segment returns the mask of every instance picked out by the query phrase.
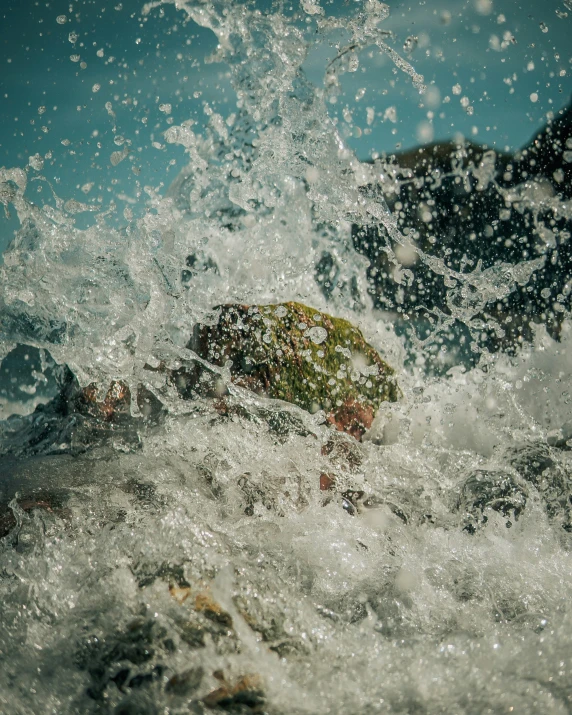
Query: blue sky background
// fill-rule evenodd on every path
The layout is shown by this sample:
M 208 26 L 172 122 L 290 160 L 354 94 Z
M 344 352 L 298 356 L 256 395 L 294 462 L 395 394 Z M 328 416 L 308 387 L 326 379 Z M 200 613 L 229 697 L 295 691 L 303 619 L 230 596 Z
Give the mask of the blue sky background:
M 105 207 L 114 199 L 121 220 L 125 208 L 143 206 L 142 200 L 134 201 L 138 185 L 167 186 L 185 162 L 177 147 L 153 148 L 169 125 L 191 118 L 203 122 L 205 102 L 223 114 L 230 114 L 235 100 L 224 65 L 203 62 L 217 44 L 211 32 L 183 22 L 183 15 L 170 6 L 142 20 L 140 0 L 95 0 L 65 1 L 3 0 L 0 9 L 0 167 L 28 167 L 29 157 L 40 154 L 45 163 L 40 173 L 29 166 L 29 177 L 44 175 L 62 199 L 77 199 Z M 568 103 L 572 90 L 572 0 L 411 0 L 388 3 L 392 12 L 384 27 L 395 34 L 389 43 L 411 61 L 429 85 L 429 92 L 421 98 L 406 74 L 395 71 L 391 61 L 377 50 L 361 52 L 358 71 L 342 76 L 342 92 L 331 111 L 338 118 L 342 132 L 361 158 L 459 134 L 500 149 L 514 149 L 525 143 L 548 115 Z M 305 67 L 312 81 L 321 86 L 326 64 L 337 51 L 326 43 L 312 50 Z M 18 223 L 4 217 L 0 206 L 0 252 L 10 239 Z M 349 13 L 358 2 L 323 2 L 324 8 L 337 14 Z M 42 202 L 51 190 L 44 181 L 33 182 L 30 194 Z M 111 155 L 127 148 L 126 158 L 115 166 L 111 162 Z

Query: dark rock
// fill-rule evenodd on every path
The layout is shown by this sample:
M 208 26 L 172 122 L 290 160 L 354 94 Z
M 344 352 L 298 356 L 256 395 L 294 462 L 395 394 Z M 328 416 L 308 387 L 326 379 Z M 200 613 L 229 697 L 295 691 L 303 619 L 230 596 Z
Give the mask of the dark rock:
M 388 157 L 379 167 L 384 176 L 383 184 L 365 187 L 366 194 L 385 191 L 385 198 L 402 232 L 406 232 L 420 250 L 429 256 L 443 260 L 446 267 L 458 272 L 473 271 L 481 260 L 482 269 L 497 267 L 511 283 L 510 290 L 484 297 L 475 286 L 456 286 L 425 263 L 415 251 L 403 251 L 381 226 L 353 226 L 355 248 L 370 259 L 368 273 L 370 292 L 377 308 L 396 312 L 404 318 L 429 319 L 421 337 L 433 331 L 440 315 L 456 320 L 455 309 L 463 306 L 473 310 L 481 328 L 481 339 L 487 347 L 511 349 L 532 338 L 531 323 L 545 323 L 551 335 L 558 337 L 565 310 L 570 308 L 570 293 L 566 287 L 572 272 L 572 221 L 556 208 L 553 199 L 568 200 L 572 197 L 572 162 L 568 160 L 572 135 L 572 104 L 563 110 L 521 150 L 513 156 L 470 143 L 437 143 Z M 540 258 L 541 264 L 530 278 L 511 279 L 500 263 L 511 265 Z M 527 203 L 518 185 L 535 197 L 533 209 Z M 471 338 L 457 321 L 456 342 L 461 332 L 468 344 Z M 386 250 L 387 245 L 396 252 L 397 261 Z M 410 272 L 404 278 L 403 268 Z
M 548 444 L 560 450 L 568 451 L 572 449 L 572 420 L 562 425 L 563 426 L 548 436 Z
M 230 684 L 224 680 L 222 686 L 208 694 L 203 700 L 206 706 L 210 708 L 220 708 L 233 712 L 262 712 L 261 709 L 265 701 L 264 694 L 261 687 L 261 681 L 258 675 L 245 675 L 232 684 Z
M 14 510 L 20 509 L 24 514 L 31 514 L 34 510 L 38 510 L 49 513 L 68 522 L 71 517 L 71 511 L 65 506 L 70 494 L 62 490 L 51 490 L 44 488 L 38 488 L 17 497 L 15 504 L 11 501 L 0 501 L 0 538 L 7 536 L 18 525 L 18 520 Z
M 506 450 L 503 456 L 515 471 L 536 488 L 542 498 L 547 515 L 553 523 L 557 523 L 567 531 L 572 531 L 572 481 L 566 471 L 548 445 L 541 442 L 532 443 L 516 444 Z
M 528 493 L 525 487 L 517 481 L 516 477 L 511 473 L 499 470 L 495 471 L 482 469 L 476 469 L 462 483 L 456 508 L 464 515 L 464 530 L 473 533 L 488 521 L 487 510 L 491 509 L 501 514 L 506 520 L 507 529 L 512 525 L 511 519 L 517 520 L 525 508 L 528 497 Z
M 77 663 L 79 668 L 88 672 L 93 683 L 86 692 L 94 700 L 99 701 L 105 699 L 105 692 L 108 687 L 114 687 L 123 692 L 126 687 L 134 689 L 150 684 L 161 677 L 165 667 L 160 664 L 151 665 L 150 661 L 154 659 L 158 650 L 162 652 L 161 640 L 165 635 L 161 628 L 152 620 L 136 619 L 126 625 L 125 629 L 106 636 L 91 636 L 83 644 L 77 655 Z
M 164 374 L 166 381 L 174 385 L 183 400 L 209 396 L 220 415 L 241 414 L 247 418 L 264 420 L 278 436 L 292 433 L 309 434 L 297 415 L 261 407 L 246 410 L 236 399 L 232 404 L 225 385 L 217 368 L 232 360 L 231 380 L 235 384 L 266 396 L 292 403 L 309 411 L 324 410 L 329 423 L 359 440 L 371 425 L 379 405 L 386 400 L 395 401 L 399 393 L 393 370 L 365 340 L 360 330 L 345 320 L 330 316 L 298 302 L 265 306 L 228 305 L 219 307 L 218 323 L 211 325 L 197 324 L 188 347 L 206 362 L 196 361 L 173 371 L 164 365 L 144 366 L 150 371 Z M 159 423 L 167 412 L 159 398 L 141 383 L 137 388 L 136 399 L 141 417 L 131 415 L 132 394 L 126 382 L 116 380 L 104 389 L 94 383 L 82 388 L 68 366 L 62 366 L 58 393 L 51 401 L 38 407 L 30 417 L 12 417 L 2 426 L 4 441 L 0 454 L 27 454 L 82 453 L 96 445 L 112 442 L 128 452 L 140 447 L 140 429 Z
M 181 673 L 173 675 L 169 680 L 165 687 L 166 692 L 178 696 L 186 696 L 196 691 L 199 687 L 202 681 L 204 674 L 204 670 L 201 666 L 189 669 Z

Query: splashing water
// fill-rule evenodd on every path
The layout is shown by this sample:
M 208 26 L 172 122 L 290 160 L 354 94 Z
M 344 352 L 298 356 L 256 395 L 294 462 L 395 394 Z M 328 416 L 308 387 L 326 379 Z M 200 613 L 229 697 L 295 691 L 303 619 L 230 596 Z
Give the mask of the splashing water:
M 342 74 L 354 71 L 364 50 L 377 47 L 423 92 L 423 79 L 392 47 L 383 25 L 390 9 L 371 0 L 350 18 L 329 16 L 315 0 L 302 2 L 303 17 L 285 11 L 265 12 L 233 2 L 171 2 L 188 20 L 215 33 L 217 61 L 227 63 L 237 102 L 228 117 L 211 110 L 204 132 L 187 122 L 167 128 L 163 141 L 184 147 L 189 162 L 163 197 L 148 189 L 147 213 L 119 230 L 100 217 L 88 230 L 75 226 L 76 201 L 39 206 L 26 199 L 27 172 L 17 168 L 0 170 L 0 201 L 17 212 L 21 226 L 0 270 L 0 348 L 8 366 L 17 344 L 32 360 L 28 409 L 13 395 L 3 406 L 0 488 L 0 711 L 8 713 L 168 713 L 217 711 L 285 713 L 568 713 L 572 702 L 571 424 L 572 332 L 564 314 L 558 342 L 541 326 L 517 354 L 493 354 L 480 344 L 483 307 L 526 285 L 546 261 L 542 256 L 466 270 L 426 251 L 401 229 L 385 200 L 384 186 L 411 180 L 356 160 L 328 113 L 327 102 L 339 92 Z M 197 358 L 186 346 L 195 323 L 214 321 L 212 309 L 222 303 L 266 304 L 297 300 L 353 321 L 398 373 L 401 400 L 383 405 L 362 444 L 327 427 L 323 417 L 228 386 L 233 409 L 221 415 L 212 400 L 183 401 L 155 367 L 162 364 L 176 370 Z M 368 294 L 368 260 L 353 247 L 352 224 L 385 232 L 384 254 L 398 266 L 406 291 L 414 282 L 404 257 L 408 250 L 447 285 L 448 313 L 436 313 L 430 336 L 406 346 Z M 161 418 L 148 419 L 135 399 L 124 422 L 99 431 L 75 416 L 40 408 L 70 377 L 66 365 L 82 386 L 123 381 L 134 395 L 143 388 L 161 404 Z M 422 371 L 424 353 L 456 320 L 467 325 L 479 365 L 456 365 L 443 377 Z M 563 200 L 538 196 L 538 185 L 496 189 L 508 204 L 518 204 L 540 223 L 549 210 L 568 221 L 571 207 Z M 324 87 L 313 87 L 303 69 L 314 40 L 338 42 L 338 53 L 324 68 Z M 483 187 L 495 180 L 485 158 L 470 176 Z M 324 473 L 335 479 L 336 492 L 319 489 Z M 167 3 L 152 2 L 143 11 L 151 18 Z M 459 163 L 455 176 L 469 182 L 469 171 Z M 228 369 L 210 366 L 228 384 Z

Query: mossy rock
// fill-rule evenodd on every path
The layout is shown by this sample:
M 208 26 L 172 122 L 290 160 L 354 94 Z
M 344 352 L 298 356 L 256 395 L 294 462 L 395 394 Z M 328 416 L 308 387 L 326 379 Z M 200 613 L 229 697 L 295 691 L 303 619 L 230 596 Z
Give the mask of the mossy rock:
M 399 393 L 393 369 L 384 362 L 374 348 L 366 342 L 360 330 L 344 319 L 336 318 L 300 303 L 291 302 L 283 304 L 256 306 L 230 304 L 217 307 L 218 321 L 215 325 L 198 324 L 187 346 L 211 364 L 223 367 L 229 360 L 232 383 L 260 394 L 295 404 L 312 413 L 322 409 L 331 424 L 359 440 L 371 425 L 379 405 L 386 400 L 395 401 Z M 93 384 L 81 389 L 76 380 L 71 380 L 58 399 L 64 402 L 65 412 L 76 412 L 92 418 L 97 422 L 119 424 L 130 419 L 131 393 L 126 383 L 114 380 L 106 391 Z M 165 372 L 183 399 L 192 399 L 198 395 L 220 395 L 205 376 L 205 369 L 197 363 L 194 368 L 167 369 L 163 364 L 150 370 Z M 144 411 L 146 401 L 153 399 L 158 405 L 151 405 L 150 413 L 159 413 L 162 407 L 158 399 L 141 385 L 137 392 L 137 404 Z
M 370 426 L 380 404 L 386 400 L 395 401 L 399 395 L 393 369 L 384 362 L 374 348 L 366 342 L 360 330 L 344 319 L 336 318 L 300 303 L 290 302 L 276 305 L 251 306 L 234 304 L 219 306 L 218 322 L 214 325 L 196 325 L 189 347 L 202 358 L 220 367 L 232 361 L 230 370 L 233 383 L 263 395 L 295 404 L 311 412 L 323 410 L 331 424 L 359 439 Z

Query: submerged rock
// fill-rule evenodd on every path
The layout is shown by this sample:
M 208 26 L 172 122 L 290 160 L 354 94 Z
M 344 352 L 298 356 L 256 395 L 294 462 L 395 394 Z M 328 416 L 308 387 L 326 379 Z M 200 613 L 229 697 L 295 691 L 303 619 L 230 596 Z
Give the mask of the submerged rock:
M 3 500 L 0 491 L 0 539 L 8 535 L 18 526 L 24 514 L 31 515 L 36 510 L 65 521 L 70 520 L 71 512 L 66 505 L 69 495 L 62 490 L 52 490 L 40 487 L 28 493 L 20 494 L 12 500 Z
M 559 460 L 548 444 L 541 442 L 514 444 L 505 450 L 503 457 L 522 478 L 536 488 L 543 502 L 547 515 L 552 523 L 560 526 L 567 532 L 572 532 L 572 481 L 570 475 Z
M 222 682 L 221 686 L 207 695 L 203 700 L 204 704 L 209 708 L 220 708 L 224 710 L 243 712 L 261 712 L 265 699 L 261 686 L 261 678 L 256 674 L 251 674 L 243 676 L 233 683 L 228 683 L 225 678 L 223 672 L 216 672 L 215 677 Z
M 472 534 L 488 521 L 487 510 L 492 510 L 504 516 L 507 528 L 512 527 L 512 520 L 516 521 L 524 510 L 529 496 L 525 486 L 517 481 L 514 475 L 502 470 L 495 470 L 477 469 L 470 473 L 461 486 L 457 504 L 457 509 L 465 518 L 464 530 Z

